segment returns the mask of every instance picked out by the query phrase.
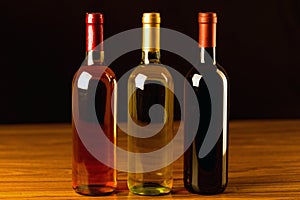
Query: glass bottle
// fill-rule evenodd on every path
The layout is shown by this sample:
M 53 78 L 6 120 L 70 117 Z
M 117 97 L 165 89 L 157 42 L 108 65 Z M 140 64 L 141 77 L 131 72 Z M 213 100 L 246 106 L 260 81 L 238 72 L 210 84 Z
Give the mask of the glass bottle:
M 72 187 L 79 194 L 96 196 L 99 195 L 108 195 L 115 191 L 117 184 L 116 169 L 106 165 L 93 156 L 92 152 L 96 152 L 100 153 L 115 166 L 116 158 L 116 153 L 115 148 L 112 152 L 107 145 L 103 145 L 100 141 L 95 141 L 94 136 L 102 133 L 98 130 L 102 129 L 104 135 L 108 138 L 110 142 L 116 145 L 116 121 L 113 114 L 116 114 L 116 80 L 114 72 L 104 64 L 103 35 L 103 15 L 100 13 L 86 13 L 86 58 L 84 63 L 76 73 L 73 80 L 72 97 L 72 124 L 73 146 L 72 175 Z M 93 141 L 96 143 L 93 147 L 89 146 L 83 141 Z
M 228 78 L 225 71 L 216 61 L 216 29 L 217 17 L 216 13 L 199 13 L 198 19 L 199 25 L 199 44 L 200 62 L 199 67 L 211 67 L 216 66 L 216 72 L 222 80 L 223 88 L 222 94 L 217 95 L 222 98 L 223 120 L 222 132 L 215 145 L 211 151 L 206 156 L 202 158 L 199 157 L 199 152 L 207 133 L 210 123 L 214 123 L 211 119 L 211 97 L 206 83 L 201 74 L 194 68 L 189 71 L 186 77 L 189 83 L 193 88 L 198 100 L 198 105 L 200 109 L 200 116 L 199 126 L 194 140 L 185 153 L 184 158 L 184 184 L 187 190 L 193 193 L 206 194 L 215 194 L 223 192 L 226 188 L 228 176 L 228 107 L 229 87 Z M 185 102 L 185 112 L 189 113 L 190 116 L 199 115 L 199 113 L 196 113 L 191 104 Z M 185 134 L 190 134 L 190 130 L 189 123 L 185 123 Z M 186 96 L 186 102 L 189 102 L 189 93 Z M 194 119 L 184 119 L 187 122 Z
M 170 142 L 173 136 L 173 109 L 174 95 L 172 91 L 174 86 L 172 77 L 167 68 L 162 65 L 160 61 L 160 13 L 143 13 L 142 58 L 140 65 L 135 68 L 131 74 L 128 81 L 128 94 L 129 104 L 128 127 L 128 150 L 141 155 L 152 152 L 161 148 Z M 127 185 L 130 191 L 135 194 L 142 195 L 161 195 L 171 193 L 173 182 L 173 177 L 172 164 L 166 166 L 149 172 L 143 171 L 149 165 L 154 165 L 164 163 L 172 156 L 172 152 L 165 152 L 158 156 L 154 156 L 146 161 L 142 161 L 136 157 L 129 156 L 129 169 Z M 154 136 L 143 138 L 144 133 L 155 131 L 150 127 L 162 127 Z M 156 114 L 151 114 L 151 110 L 158 104 L 163 107 L 164 111 Z M 135 125 L 143 127 L 143 131 L 138 132 Z M 130 134 L 135 131 L 137 131 L 135 137 Z

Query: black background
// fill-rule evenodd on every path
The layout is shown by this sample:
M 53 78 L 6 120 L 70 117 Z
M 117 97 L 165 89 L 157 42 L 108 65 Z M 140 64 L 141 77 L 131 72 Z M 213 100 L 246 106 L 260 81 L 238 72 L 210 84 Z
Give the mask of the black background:
M 300 0 L 274 0 L 270 1 L 254 0 L 225 0 L 187 0 L 183 1 L 149 0 L 80 0 L 76 1 L 66 0 L 12 0 L 1 2 L 1 53 L 0 104 L 1 108 L 0 123 L 63 122 L 71 122 L 71 86 L 72 78 L 84 59 L 85 55 L 85 27 L 84 20 L 86 12 L 102 12 L 105 18 L 104 33 L 105 39 L 117 33 L 141 26 L 141 17 L 143 12 L 161 12 L 162 22 L 161 26 L 179 31 L 197 40 L 198 32 L 197 13 L 201 11 L 213 11 L 218 13 L 218 39 L 217 60 L 226 70 L 230 78 L 231 88 L 231 119 L 252 118 L 300 118 L 300 55 L 298 50 L 300 41 Z M 128 54 L 126 58 L 112 67 L 119 77 L 132 66 L 138 64 L 140 59 L 140 51 Z M 162 54 L 162 61 L 172 57 Z M 178 69 L 185 74 L 187 69 Z M 171 61 L 176 62 L 176 58 Z

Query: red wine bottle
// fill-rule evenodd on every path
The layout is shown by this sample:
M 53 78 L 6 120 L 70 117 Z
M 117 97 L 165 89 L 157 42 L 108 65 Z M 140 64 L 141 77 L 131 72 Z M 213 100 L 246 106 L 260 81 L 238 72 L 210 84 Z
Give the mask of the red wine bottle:
M 199 53 L 200 57 L 199 67 L 216 67 L 216 71 L 222 80 L 223 88 L 222 94 L 217 94 L 222 98 L 223 120 L 222 133 L 213 133 L 220 136 L 212 149 L 206 156 L 202 157 L 199 156 L 199 152 L 202 145 L 207 134 L 210 123 L 215 123 L 211 121 L 212 109 L 212 103 L 207 84 L 201 74 L 194 68 L 189 71 L 186 77 L 189 83 L 193 88 L 193 92 L 195 93 L 198 100 L 198 105 L 200 109 L 200 118 L 198 129 L 194 140 L 185 153 L 184 158 L 184 185 L 187 190 L 193 193 L 204 194 L 215 194 L 222 193 L 225 189 L 227 185 L 228 175 L 228 103 L 228 78 L 224 69 L 216 63 L 216 29 L 217 17 L 216 13 L 199 13 L 198 19 L 199 25 Z M 189 112 L 189 116 L 199 115 L 190 103 L 186 103 L 186 107 L 185 112 Z M 185 133 L 190 135 L 190 128 L 188 124 L 185 127 Z M 187 102 L 189 101 L 189 95 L 193 95 L 187 93 L 185 98 Z M 194 120 L 192 119 L 184 119 L 187 120 Z
M 106 165 L 94 157 L 91 153 L 89 147 L 84 144 L 81 137 L 88 137 L 87 140 L 95 140 L 88 135 L 102 134 L 98 131 L 101 128 L 106 137 L 116 146 L 116 121 L 113 115 L 116 110 L 116 80 L 115 75 L 111 69 L 104 65 L 103 34 L 103 15 L 100 13 L 86 13 L 86 59 L 84 63 L 76 73 L 73 80 L 72 91 L 72 109 L 73 113 L 72 118 L 73 150 L 72 175 L 72 184 L 73 188 L 77 193 L 85 195 L 108 195 L 115 191 L 117 185 L 116 174 L 116 170 Z M 115 159 L 116 153 L 114 148 L 113 152 L 100 142 L 92 149 L 104 154 L 105 158 L 115 164 Z M 91 113 L 95 113 L 97 117 L 94 117 Z

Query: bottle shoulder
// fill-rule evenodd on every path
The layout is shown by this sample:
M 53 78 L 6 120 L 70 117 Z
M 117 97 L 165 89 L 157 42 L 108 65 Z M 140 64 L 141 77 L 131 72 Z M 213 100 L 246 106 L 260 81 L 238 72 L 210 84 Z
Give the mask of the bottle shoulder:
M 227 72 L 226 71 L 224 67 L 222 67 L 218 62 L 216 65 L 217 67 L 217 71 L 218 69 L 219 73 L 222 73 L 226 78 L 228 82 L 229 77 Z
M 93 78 L 99 78 L 97 79 L 108 77 L 112 79 L 116 79 L 115 73 L 114 73 L 112 69 L 111 70 L 108 66 L 102 65 L 98 65 L 100 66 L 81 66 L 77 71 L 74 76 L 74 79 L 77 75 L 78 76 L 83 73 L 86 73 Z
M 167 68 L 164 65 L 160 64 L 149 64 L 145 65 L 141 64 L 142 65 L 139 65 L 132 71 L 130 75 L 130 79 L 136 79 L 134 78 L 143 76 L 145 79 L 150 80 L 163 80 L 167 82 L 173 81 L 173 78 L 171 74 Z
M 116 85 L 116 78 L 115 74 L 109 67 L 105 66 L 81 66 L 74 75 L 73 78 L 72 82 L 73 84 L 76 82 L 89 82 L 92 80 L 97 80 L 106 84 L 112 85 Z
M 216 67 L 216 73 L 221 76 L 224 80 L 228 81 L 229 78 L 227 73 L 225 69 L 219 64 L 218 63 L 215 65 L 210 66 L 212 67 Z M 186 77 L 186 78 L 190 79 L 189 78 L 195 77 L 193 76 L 198 75 L 202 77 L 205 74 L 201 74 L 197 69 L 197 68 L 194 67 L 192 68 L 187 72 Z M 200 69 L 202 65 L 202 64 L 199 64 Z M 207 67 L 207 65 L 203 65 L 203 66 Z

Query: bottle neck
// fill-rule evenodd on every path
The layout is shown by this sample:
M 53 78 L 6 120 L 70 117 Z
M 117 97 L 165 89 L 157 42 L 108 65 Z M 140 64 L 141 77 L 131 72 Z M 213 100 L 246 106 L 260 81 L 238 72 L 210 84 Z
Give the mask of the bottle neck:
M 86 24 L 86 62 L 88 66 L 93 65 L 102 65 L 104 62 L 104 57 L 103 38 L 103 24 L 93 23 L 89 23 L 91 24 Z
M 104 51 L 98 51 L 92 50 L 87 52 L 86 53 L 86 62 L 88 66 L 97 65 L 103 65 L 104 63 Z
M 160 63 L 160 24 L 150 24 L 144 23 L 146 24 L 143 24 L 142 46 L 142 59 L 141 64 Z
M 152 63 L 159 64 L 160 62 L 160 53 L 159 49 L 158 51 L 151 51 L 143 50 L 142 53 L 142 57 L 141 64 L 148 64 Z
M 200 47 L 200 62 L 204 64 L 204 63 L 207 64 L 211 64 L 216 65 L 216 48 L 214 47 Z

